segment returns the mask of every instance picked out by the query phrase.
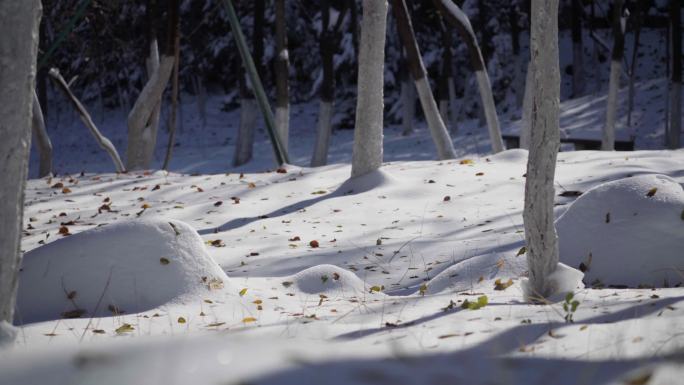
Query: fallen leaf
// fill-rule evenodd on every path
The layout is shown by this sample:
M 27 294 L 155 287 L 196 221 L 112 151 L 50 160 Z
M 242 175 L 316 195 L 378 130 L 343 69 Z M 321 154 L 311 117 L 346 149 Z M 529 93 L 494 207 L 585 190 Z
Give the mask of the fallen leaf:
M 295 236 L 287 240 L 291 242 L 299 241 L 302 239 L 298 236 Z
M 518 251 L 516 255 L 516 257 L 521 255 L 525 254 L 527 250 L 525 246 L 524 246 L 522 247 L 518 250 Z
M 95 329 L 91 331 L 94 333 L 97 334 L 105 334 L 106 332 L 102 329 Z
M 62 193 L 64 194 L 67 194 L 72 192 L 71 189 L 67 188 L 69 187 L 65 187 L 62 189 Z
M 214 203 L 214 206 L 217 207 L 221 206 L 223 203 L 222 201 L 218 201 Z
M 501 279 L 497 279 L 495 282 L 494 290 L 497 290 L 502 291 L 513 285 L 513 280 L 511 279 L 505 282 L 502 282 Z
M 164 265 L 168 265 L 170 263 L 169 259 L 165 258 L 166 257 L 161 257 L 160 260 L 160 264 Z
M 458 162 L 460 163 L 458 164 L 463 165 L 467 165 L 474 164 L 474 161 L 471 159 L 464 159 Z
M 86 310 L 82 309 L 75 309 L 67 311 L 61 313 L 62 318 L 70 319 L 79 318 L 86 313 Z
M 243 288 L 243 289 L 239 291 L 239 294 L 241 297 L 245 295 L 248 289 L 247 288 Z
M 116 329 L 115 330 L 115 331 L 117 334 L 121 334 L 134 331 L 135 330 L 133 326 L 127 323 L 124 323 L 123 325 Z
M 186 323 L 186 319 L 183 317 L 178 317 L 177 322 L 180 324 L 184 324 Z
M 312 248 L 318 248 L 319 246 L 319 242 L 317 240 L 313 240 L 309 242 L 309 246 Z
M 656 193 L 658 189 L 655 187 L 651 189 L 647 192 L 646 196 L 649 197 L 653 197 Z
M 247 318 L 243 318 L 242 322 L 245 323 L 249 323 L 257 321 L 257 319 L 253 317 L 245 317 Z

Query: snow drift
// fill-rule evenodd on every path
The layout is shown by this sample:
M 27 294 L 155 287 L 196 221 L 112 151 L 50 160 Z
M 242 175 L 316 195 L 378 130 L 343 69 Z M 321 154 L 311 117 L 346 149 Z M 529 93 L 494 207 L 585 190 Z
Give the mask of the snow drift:
M 299 272 L 293 276 L 286 282 L 290 282 L 296 289 L 305 294 L 323 294 L 345 296 L 359 296 L 366 292 L 367 285 L 358 277 L 353 273 L 349 271 L 333 265 L 324 264 L 311 267 Z
M 220 290 L 227 281 L 227 276 L 207 253 L 202 240 L 195 230 L 185 223 L 177 220 L 150 219 L 122 222 L 97 228 L 64 238 L 29 252 L 24 256 L 18 289 L 15 322 L 20 324 L 62 318 L 72 318 L 140 312 L 157 307 L 186 295 L 204 290 Z
M 643 175 L 605 183 L 594 187 L 579 197 L 557 221 L 556 226 L 559 238 L 560 260 L 564 263 L 584 271 L 586 284 L 623 285 L 635 287 L 642 285 L 660 287 L 684 282 L 684 191 L 679 183 L 664 175 Z

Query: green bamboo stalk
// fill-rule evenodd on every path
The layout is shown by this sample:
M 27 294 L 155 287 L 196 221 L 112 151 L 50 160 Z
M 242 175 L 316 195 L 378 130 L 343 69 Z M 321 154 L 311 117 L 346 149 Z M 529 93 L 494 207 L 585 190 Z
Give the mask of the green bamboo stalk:
M 92 1 L 93 0 L 83 0 L 79 5 L 79 6 L 72 17 L 68 22 L 64 29 L 60 31 L 60 33 L 57 38 L 49 48 L 44 55 L 42 55 L 39 61 L 37 66 L 37 70 L 39 70 L 45 66 L 53 54 L 56 49 L 61 45 L 63 41 L 73 30 L 78 20 L 81 19 L 85 11 Z
M 256 68 L 252 57 L 249 51 L 234 8 L 231 0 L 223 0 L 228 16 L 229 23 L 237 44 L 239 52 L 254 90 L 261 111 L 263 116 L 276 158 L 279 164 L 289 163 L 287 152 L 283 147 L 276 132 L 275 123 L 272 111 Z

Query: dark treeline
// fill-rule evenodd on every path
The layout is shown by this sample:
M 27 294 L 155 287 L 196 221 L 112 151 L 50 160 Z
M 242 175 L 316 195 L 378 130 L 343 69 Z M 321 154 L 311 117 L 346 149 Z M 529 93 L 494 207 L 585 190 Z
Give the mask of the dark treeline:
M 43 0 L 44 16 L 41 23 L 39 61 L 44 60 L 38 76 L 38 87 L 41 104 L 49 115 L 47 71 L 52 67 L 58 68 L 68 81 L 77 76 L 72 86 L 86 103 L 98 103 L 107 108 L 123 107 L 129 111 L 146 80 L 145 62 L 152 22 L 158 36 L 166 36 L 169 0 L 158 0 L 154 10 L 148 11 L 149 1 L 117 0 L 92 0 L 65 40 L 48 58 L 45 54 L 85 0 Z M 357 0 L 285 0 L 285 8 L 289 62 L 289 95 L 291 103 L 315 100 L 334 89 L 338 115 L 348 110 L 350 117 L 337 120 L 336 127 L 352 127 L 357 63 L 356 58 L 362 4 Z M 180 31 L 180 90 L 185 93 L 204 95 L 206 91 L 227 94 L 225 109 L 238 108 L 240 95 L 239 78 L 244 74 L 234 39 L 231 34 L 225 10 L 220 0 L 186 0 L 181 2 Z M 491 80 L 499 114 L 521 106 L 525 68 L 513 59 L 523 55 L 523 63 L 528 61 L 529 0 L 457 0 L 458 4 L 470 18 L 478 38 Z M 466 89 L 475 87 L 465 43 L 441 20 L 432 1 L 406 1 L 433 90 L 444 100 L 448 90 L 440 79 L 453 78 L 457 97 L 478 93 Z M 589 57 L 597 44 L 588 34 L 600 30 L 609 46 L 613 0 L 563 0 L 559 12 L 559 27 L 562 33 L 579 30 L 583 32 L 584 54 Z M 276 9 L 274 0 L 265 0 L 264 28 L 254 28 L 255 6 L 261 1 L 234 1 L 243 30 L 252 49 L 254 31 L 263 30 L 262 80 L 273 103 L 276 97 Z M 386 48 L 386 79 L 389 119 L 398 123 L 402 113 L 396 109 L 401 81 L 407 77 L 395 21 L 390 12 Z M 630 17 L 627 28 L 629 35 L 638 24 L 640 28 L 668 28 L 668 1 L 644 0 L 639 3 L 640 17 Z M 329 87 L 324 77 L 321 49 L 334 49 L 334 88 Z M 462 113 L 472 117 L 478 117 L 477 98 L 471 97 L 462 107 Z M 321 28 L 323 19 L 330 19 L 333 27 L 340 28 L 335 38 Z M 561 69 L 562 76 L 570 83 L 573 74 L 572 61 Z M 608 61 L 611 53 L 603 48 L 596 55 L 601 64 Z M 630 0 L 624 5 L 634 13 L 638 1 Z M 164 52 L 167 41 L 163 38 L 159 40 L 159 51 Z M 335 46 L 321 46 L 322 36 Z M 591 87 L 579 87 L 587 92 L 596 90 Z M 330 6 L 330 17 L 326 13 L 325 6 Z M 586 63 L 587 73 L 592 63 Z

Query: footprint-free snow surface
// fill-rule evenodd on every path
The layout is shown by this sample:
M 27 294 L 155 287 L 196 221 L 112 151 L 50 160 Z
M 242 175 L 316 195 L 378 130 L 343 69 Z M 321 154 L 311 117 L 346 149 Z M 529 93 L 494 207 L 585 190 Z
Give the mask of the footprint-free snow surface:
M 14 347 L 0 351 L 0 384 L 318 384 L 437 383 L 492 384 L 672 384 L 682 380 L 681 352 L 684 347 L 684 288 L 657 285 L 656 289 L 610 288 L 610 284 L 638 285 L 653 278 L 652 272 L 681 262 L 683 220 L 681 215 L 684 151 L 576 152 L 558 154 L 556 209 L 563 260 L 572 267 L 589 252 L 593 255 L 583 288 L 575 289 L 576 311 L 570 315 L 561 302 L 533 306 L 523 301 L 522 283 L 527 275 L 522 219 L 526 151 L 514 150 L 487 157 L 472 156 L 449 161 L 392 162 L 364 180 L 348 181 L 349 165 L 334 165 L 312 170 L 290 166 L 279 172 L 197 175 L 156 172 L 78 175 L 28 181 L 22 250 L 27 251 L 19 290 L 18 315 L 22 321 Z M 633 281 L 617 274 L 639 274 Z M 591 288 L 596 277 L 606 284 Z M 673 275 L 667 275 L 670 286 L 678 282 Z
M 47 320 L 131 313 L 152 309 L 202 290 L 223 289 L 227 281 L 226 275 L 207 253 L 203 241 L 193 228 L 179 220 L 143 219 L 122 221 L 70 235 L 65 224 L 62 228 L 61 239 L 27 253 L 23 259 L 17 296 L 16 323 L 28 323 Z

